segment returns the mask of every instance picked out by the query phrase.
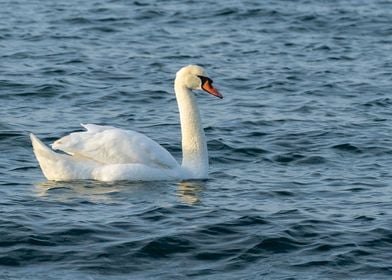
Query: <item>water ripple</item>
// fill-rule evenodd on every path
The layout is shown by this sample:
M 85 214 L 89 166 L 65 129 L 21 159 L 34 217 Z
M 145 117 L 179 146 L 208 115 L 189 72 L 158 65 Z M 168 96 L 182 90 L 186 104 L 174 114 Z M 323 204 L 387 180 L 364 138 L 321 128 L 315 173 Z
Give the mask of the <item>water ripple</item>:
M 1 8 L 0 57 L 0 151 L 0 268 L 4 279 L 217 279 L 389 279 L 392 272 L 389 262 L 391 242 L 391 168 L 392 164 L 390 76 L 392 63 L 390 54 L 391 10 L 389 1 L 314 1 L 226 1 L 218 4 L 210 0 L 168 1 L 164 4 L 151 1 L 71 1 L 5 1 Z M 78 123 L 94 123 L 132 129 L 142 132 L 159 142 L 181 162 L 180 129 L 172 82 L 177 68 L 190 63 L 204 65 L 225 98 L 220 101 L 205 94 L 196 93 L 208 143 L 210 162 L 210 179 L 202 181 L 135 183 L 129 182 L 100 183 L 92 181 L 46 182 L 31 151 L 29 133 L 34 132 L 48 143 L 70 132 L 81 130 Z

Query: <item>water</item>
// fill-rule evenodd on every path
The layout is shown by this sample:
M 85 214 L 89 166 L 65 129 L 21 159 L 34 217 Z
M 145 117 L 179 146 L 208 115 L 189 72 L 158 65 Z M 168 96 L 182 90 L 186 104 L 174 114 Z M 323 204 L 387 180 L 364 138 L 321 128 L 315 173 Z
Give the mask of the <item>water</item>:
M 0 279 L 369 279 L 390 279 L 392 274 L 391 252 L 392 234 L 392 132 L 392 3 L 388 1 L 271 1 L 132 1 L 25 1 L 1 1 L 0 47 Z M 28 132 L 35 132 L 46 144 L 70 132 L 81 130 L 79 123 L 95 123 L 133 129 L 146 134 L 166 147 L 177 158 L 181 157 L 178 113 L 172 86 L 175 73 L 179 68 L 190 63 L 203 65 L 225 97 L 223 101 L 201 93 L 197 93 L 210 153 L 210 180 L 203 181 L 135 183 L 129 182 L 104 183 L 89 181 L 54 183 L 45 180 L 32 153 Z

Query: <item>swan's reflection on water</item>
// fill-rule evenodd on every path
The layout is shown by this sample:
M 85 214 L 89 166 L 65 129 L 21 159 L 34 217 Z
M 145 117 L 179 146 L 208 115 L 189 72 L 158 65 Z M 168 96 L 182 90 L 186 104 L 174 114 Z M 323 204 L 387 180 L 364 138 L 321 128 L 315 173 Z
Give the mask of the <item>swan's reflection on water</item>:
M 35 184 L 35 192 L 38 197 L 44 198 L 46 197 L 61 202 L 67 202 L 81 199 L 96 203 L 109 203 L 117 201 L 152 202 L 168 204 L 174 203 L 173 198 L 178 201 L 178 198 L 181 203 L 192 205 L 200 202 L 200 194 L 205 188 L 207 181 L 197 180 L 178 182 L 131 182 L 123 181 L 107 183 L 103 182 L 84 180 L 78 181 L 61 182 L 49 181 Z
M 178 186 L 177 193 L 178 196 L 181 200 L 184 203 L 192 205 L 200 202 L 200 194 L 204 189 L 206 185 L 206 181 L 199 180 L 195 180 L 193 181 L 186 181 L 180 182 Z
M 35 184 L 35 191 L 37 196 L 41 197 L 50 196 L 48 195 L 54 196 L 61 201 L 66 201 L 72 199 L 76 197 L 84 198 L 94 202 L 109 202 L 111 199 L 109 194 L 117 192 L 121 189 L 114 184 L 103 183 L 92 181 L 75 181 L 67 182 L 48 181 L 44 182 Z

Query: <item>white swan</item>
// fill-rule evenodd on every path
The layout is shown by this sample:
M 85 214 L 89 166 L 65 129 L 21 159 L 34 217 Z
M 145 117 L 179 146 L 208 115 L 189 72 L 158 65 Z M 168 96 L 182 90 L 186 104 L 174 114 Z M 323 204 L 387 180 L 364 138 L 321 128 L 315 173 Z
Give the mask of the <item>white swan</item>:
M 126 180 L 139 181 L 147 181 L 181 179 L 203 179 L 208 177 L 208 150 L 196 100 L 192 90 L 203 90 L 220 98 L 224 98 L 212 85 L 212 81 L 201 66 L 189 65 L 177 71 L 174 87 L 179 109 L 182 135 L 182 144 L 183 160 L 180 166 L 170 153 L 156 142 L 144 135 L 134 131 L 124 130 L 109 126 L 101 126 L 92 124 L 82 125 L 88 131 L 72 133 L 54 142 L 52 148 L 67 153 L 63 154 L 57 153 L 42 143 L 35 135 L 31 134 L 33 149 L 44 175 L 48 180 L 63 181 L 81 179 L 90 179 L 104 181 Z

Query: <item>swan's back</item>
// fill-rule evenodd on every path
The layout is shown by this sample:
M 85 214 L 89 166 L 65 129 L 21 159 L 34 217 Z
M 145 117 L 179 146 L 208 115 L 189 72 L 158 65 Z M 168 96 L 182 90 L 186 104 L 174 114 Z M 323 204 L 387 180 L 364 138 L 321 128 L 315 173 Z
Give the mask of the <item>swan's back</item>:
M 75 157 L 89 159 L 101 164 L 142 164 L 150 167 L 165 168 L 174 168 L 178 167 L 177 161 L 172 157 L 170 153 L 156 142 L 143 134 L 133 131 L 120 129 L 108 126 L 88 125 L 83 125 L 88 131 L 73 133 L 62 138 L 53 143 L 52 148 L 60 150 Z

